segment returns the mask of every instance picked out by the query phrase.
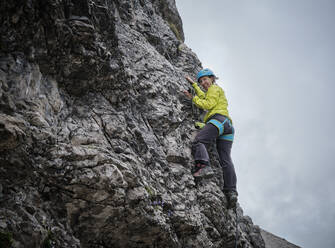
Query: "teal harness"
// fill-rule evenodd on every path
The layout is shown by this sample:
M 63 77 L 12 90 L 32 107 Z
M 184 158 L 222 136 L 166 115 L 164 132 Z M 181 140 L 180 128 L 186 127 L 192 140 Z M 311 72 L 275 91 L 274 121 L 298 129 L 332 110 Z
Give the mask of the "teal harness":
M 233 141 L 234 139 L 234 128 L 233 128 L 230 120 L 228 119 L 230 118 L 226 118 L 223 122 L 217 121 L 219 120 L 212 119 L 207 122 L 213 124 L 216 128 L 217 126 L 218 132 L 219 130 L 219 135 L 218 139 L 221 139 L 229 141 Z M 229 134 L 223 135 L 224 131 L 224 125 L 227 120 L 230 127 L 231 125 L 232 129 L 232 134 Z

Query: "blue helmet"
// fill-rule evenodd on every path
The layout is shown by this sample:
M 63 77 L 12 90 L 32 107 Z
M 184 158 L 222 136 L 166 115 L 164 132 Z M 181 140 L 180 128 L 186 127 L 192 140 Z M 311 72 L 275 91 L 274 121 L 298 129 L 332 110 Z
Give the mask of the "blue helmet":
M 215 78 L 215 74 L 210 69 L 206 68 L 207 69 L 204 69 L 198 72 L 197 76 L 197 80 L 199 83 L 199 79 L 204 76 L 214 76 Z

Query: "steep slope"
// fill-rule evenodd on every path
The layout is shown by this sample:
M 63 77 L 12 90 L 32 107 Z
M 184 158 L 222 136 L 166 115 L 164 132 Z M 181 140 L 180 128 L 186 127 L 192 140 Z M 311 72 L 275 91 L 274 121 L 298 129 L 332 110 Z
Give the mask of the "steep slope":
M 176 9 L 174 0 L 61 0 L 15 0 L 0 2 L 1 33 L 0 62 L 0 233 L 1 247 L 47 247 L 235 247 L 236 222 L 238 217 L 238 247 L 265 247 L 259 229 L 238 207 L 236 216 L 234 211 L 227 208 L 227 201 L 220 189 L 222 185 L 222 173 L 214 152 L 212 165 L 216 173 L 215 178 L 197 181 L 190 174 L 191 161 L 190 144 L 194 134 L 193 121 L 201 115 L 180 92 L 189 86 L 183 78 L 188 74 L 194 75 L 202 66 L 196 55 L 182 42 L 184 38 L 181 20 Z
M 284 239 L 270 233 L 262 229 L 261 230 L 261 234 L 265 243 L 265 247 L 274 248 L 300 248 L 300 247 L 293 244 Z

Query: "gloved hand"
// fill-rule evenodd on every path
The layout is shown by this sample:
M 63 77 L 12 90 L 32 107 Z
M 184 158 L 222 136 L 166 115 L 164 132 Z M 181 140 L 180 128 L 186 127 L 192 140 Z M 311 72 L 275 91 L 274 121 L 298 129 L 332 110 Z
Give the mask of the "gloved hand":
M 194 126 L 195 124 L 195 128 L 200 129 L 202 129 L 205 125 L 205 123 L 199 122 L 195 122 Z

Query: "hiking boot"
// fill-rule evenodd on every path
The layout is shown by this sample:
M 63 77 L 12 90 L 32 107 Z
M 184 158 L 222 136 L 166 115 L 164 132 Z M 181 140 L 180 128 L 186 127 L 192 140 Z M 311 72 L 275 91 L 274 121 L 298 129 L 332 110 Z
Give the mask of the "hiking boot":
M 209 178 L 213 176 L 214 174 L 214 173 L 210 166 L 208 166 L 204 164 L 196 164 L 192 169 L 192 173 L 195 178 Z
M 227 198 L 228 202 L 228 208 L 236 208 L 238 199 L 238 194 L 237 192 L 233 190 L 228 190 L 230 191 L 226 191 L 225 194 Z

